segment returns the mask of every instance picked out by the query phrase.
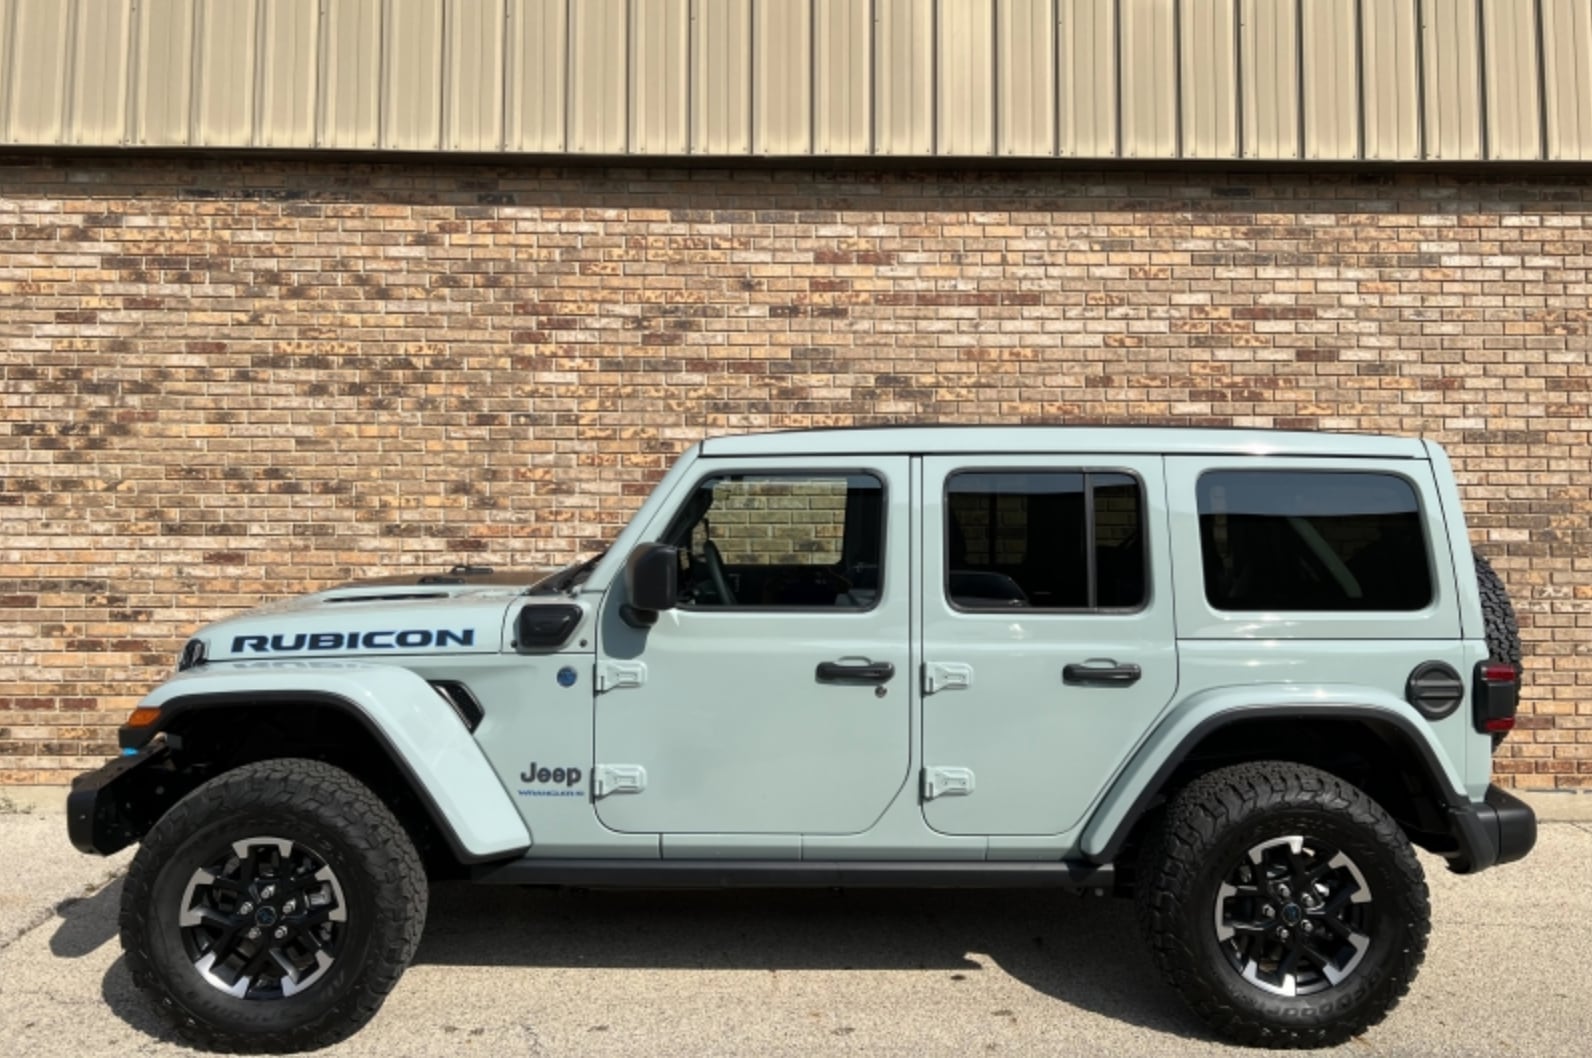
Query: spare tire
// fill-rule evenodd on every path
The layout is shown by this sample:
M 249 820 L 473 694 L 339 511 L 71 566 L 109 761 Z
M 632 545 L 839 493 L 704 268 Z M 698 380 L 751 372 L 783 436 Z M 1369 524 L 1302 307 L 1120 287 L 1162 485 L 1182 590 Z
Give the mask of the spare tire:
M 1478 553 L 1472 552 L 1484 617 L 1485 640 L 1492 658 L 1512 662 L 1518 675 L 1523 673 L 1521 645 L 1516 615 L 1502 581 L 1487 559 Z M 1506 737 L 1502 732 L 1493 734 L 1493 749 L 1497 748 Z
M 1516 615 L 1502 581 L 1487 559 L 1478 553 L 1472 552 L 1485 622 L 1485 638 L 1492 658 L 1512 662 L 1518 672 L 1522 671 L 1521 645 Z

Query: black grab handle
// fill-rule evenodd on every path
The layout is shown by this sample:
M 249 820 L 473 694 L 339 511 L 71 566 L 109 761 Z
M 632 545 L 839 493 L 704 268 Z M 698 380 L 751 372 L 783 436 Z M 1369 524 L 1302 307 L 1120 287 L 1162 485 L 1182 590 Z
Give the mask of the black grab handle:
M 1062 673 L 1064 683 L 1072 685 L 1094 685 L 1123 686 L 1130 685 L 1138 681 L 1142 675 L 1140 666 L 1132 663 L 1119 665 L 1110 662 L 1100 664 L 1084 663 L 1073 663 L 1065 665 Z
M 893 663 L 864 661 L 853 663 L 828 661 L 817 664 L 816 677 L 819 682 L 884 683 L 893 677 L 895 670 Z

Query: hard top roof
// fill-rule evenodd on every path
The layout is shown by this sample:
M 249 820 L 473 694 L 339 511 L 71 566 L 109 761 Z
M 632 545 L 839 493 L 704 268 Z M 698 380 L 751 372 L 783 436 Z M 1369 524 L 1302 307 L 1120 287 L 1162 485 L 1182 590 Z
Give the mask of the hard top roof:
M 1425 459 L 1428 453 L 1419 438 L 1384 435 L 1224 428 L 1075 425 L 985 426 L 981 425 L 913 425 L 831 428 L 746 434 L 708 438 L 701 447 L 703 457 L 796 455 L 985 454 L 1256 455 Z

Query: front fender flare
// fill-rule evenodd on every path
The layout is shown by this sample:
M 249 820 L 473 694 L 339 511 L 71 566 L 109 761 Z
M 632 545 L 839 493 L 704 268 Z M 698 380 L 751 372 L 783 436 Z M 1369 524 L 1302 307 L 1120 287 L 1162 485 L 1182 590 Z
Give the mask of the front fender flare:
M 123 747 L 136 748 L 186 714 L 198 709 L 239 706 L 283 709 L 306 703 L 338 709 L 360 723 L 384 748 L 424 804 L 462 862 L 475 863 L 515 856 L 531 846 L 530 834 L 513 801 L 481 749 L 450 708 L 420 675 L 396 666 L 338 661 L 220 663 L 180 674 L 145 696 L 139 707 L 160 710 L 154 725 L 124 730 Z
M 1415 751 L 1446 810 L 1456 811 L 1470 804 L 1446 753 L 1415 718 L 1408 704 L 1386 693 L 1362 687 L 1335 685 L 1259 685 L 1236 688 L 1216 688 L 1196 694 L 1172 710 L 1146 739 L 1117 778 L 1086 826 L 1079 848 L 1094 863 L 1110 862 L 1120 853 L 1133 828 L 1184 759 L 1205 738 L 1226 726 L 1250 720 L 1283 718 L 1341 718 L 1376 723 L 1395 734 Z

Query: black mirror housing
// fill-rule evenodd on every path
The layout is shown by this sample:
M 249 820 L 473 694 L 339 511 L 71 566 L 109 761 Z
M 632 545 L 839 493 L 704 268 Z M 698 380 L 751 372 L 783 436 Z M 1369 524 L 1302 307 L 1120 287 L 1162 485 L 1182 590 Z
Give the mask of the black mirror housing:
M 636 547 L 628 557 L 625 572 L 625 583 L 629 606 L 640 615 L 649 614 L 655 619 L 656 613 L 675 608 L 678 597 L 679 553 L 677 548 L 658 543 L 648 543 Z

